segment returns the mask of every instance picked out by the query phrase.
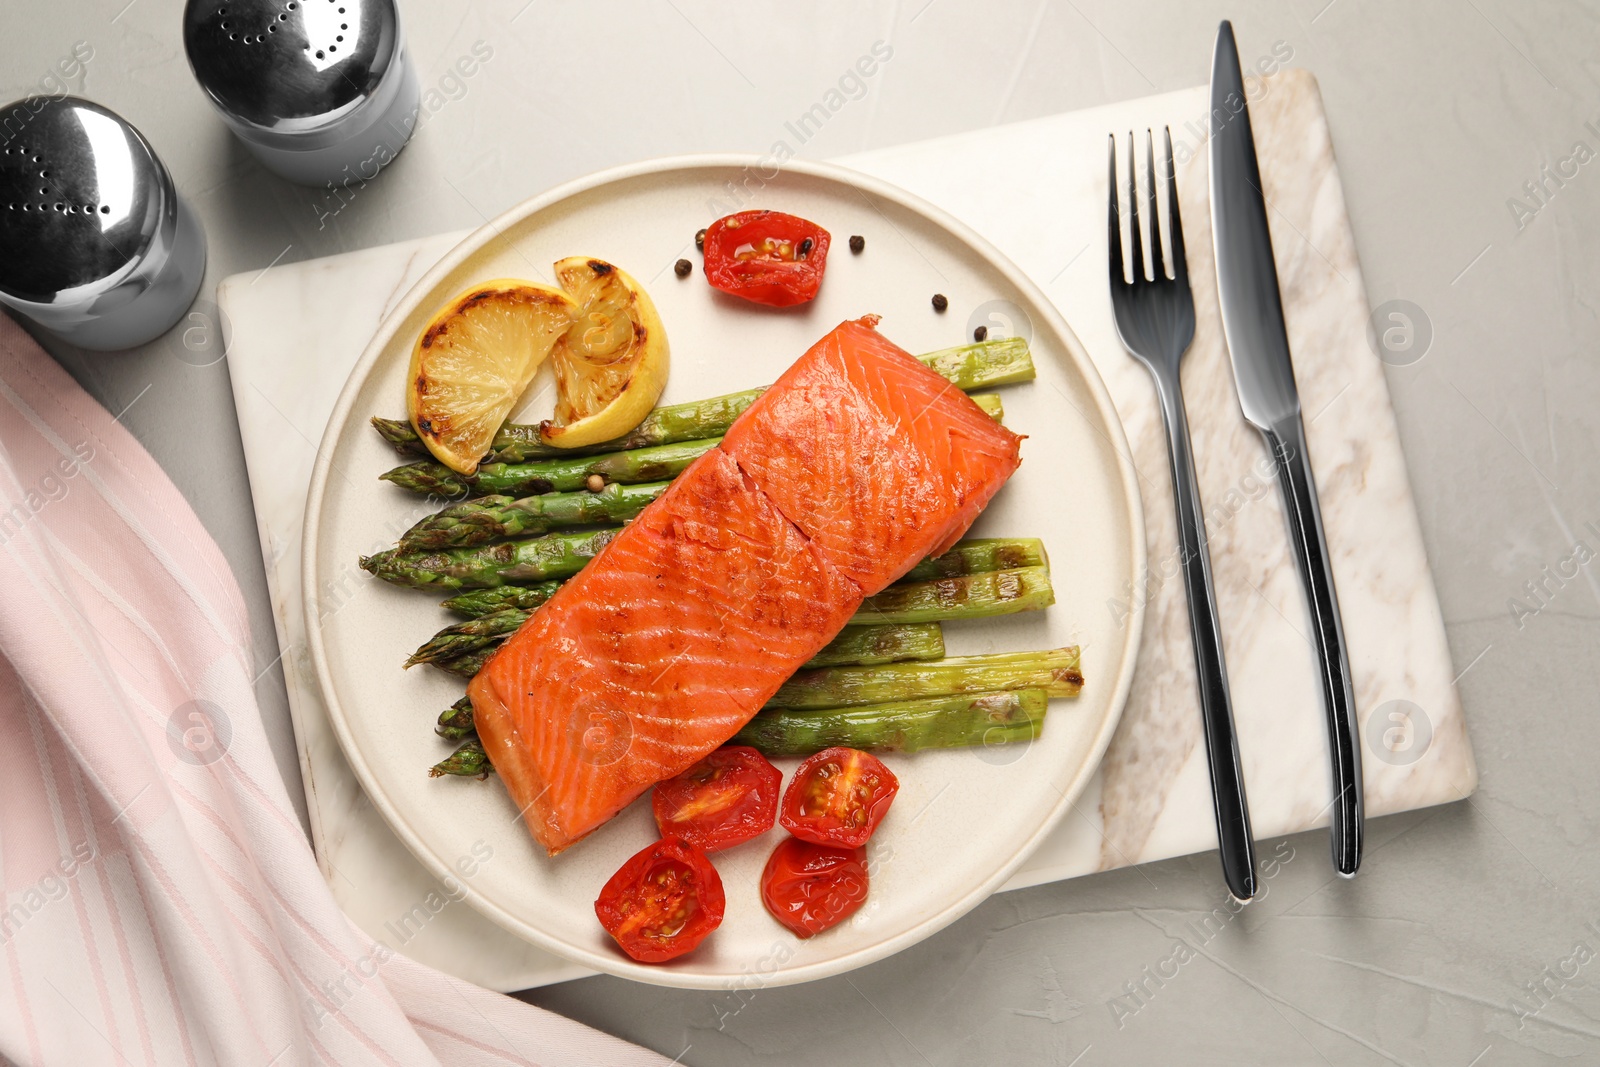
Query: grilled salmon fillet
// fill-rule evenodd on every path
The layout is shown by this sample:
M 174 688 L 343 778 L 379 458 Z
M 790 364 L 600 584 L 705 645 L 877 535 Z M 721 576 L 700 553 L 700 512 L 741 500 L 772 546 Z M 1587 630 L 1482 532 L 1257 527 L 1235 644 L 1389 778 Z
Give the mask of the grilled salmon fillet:
M 1020 437 L 998 424 L 954 385 L 881 335 L 871 318 L 843 323 L 815 345 L 731 427 L 720 444 L 816 546 L 824 559 L 857 582 L 870 597 L 925 558 L 945 551 L 968 530 L 987 502 L 1019 465 Z
M 552 856 L 593 831 L 657 782 L 680 773 L 738 732 L 789 676 L 841 630 L 864 598 L 960 537 L 1017 464 L 1020 438 L 996 424 L 953 385 L 884 339 L 870 318 L 843 324 L 814 346 L 732 426 L 722 445 L 702 456 L 507 641 L 468 686 L 479 736 L 531 832 Z

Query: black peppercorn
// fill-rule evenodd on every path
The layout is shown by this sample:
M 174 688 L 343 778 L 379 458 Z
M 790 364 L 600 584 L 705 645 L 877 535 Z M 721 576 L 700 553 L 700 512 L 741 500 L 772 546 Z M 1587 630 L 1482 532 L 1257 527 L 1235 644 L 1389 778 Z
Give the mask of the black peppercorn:
M 695 243 L 697 250 L 704 251 L 704 241 L 706 234 L 706 229 L 702 228 L 695 235 Z
M 674 268 L 676 275 L 680 278 L 686 278 L 692 271 L 692 265 L 690 261 L 686 259 L 681 258 L 676 261 Z
M 865 244 L 864 237 L 860 235 L 852 235 L 849 239 L 849 248 L 853 254 L 859 254 L 863 251 Z
M 800 243 L 797 254 L 797 258 L 805 258 L 812 249 L 814 241 L 809 237 L 805 237 Z
M 932 299 L 932 305 L 935 311 L 942 313 L 948 308 L 948 299 L 942 294 L 935 293 Z
M 982 342 L 987 339 L 988 331 L 987 326 L 981 325 L 974 329 L 974 340 L 977 342 Z

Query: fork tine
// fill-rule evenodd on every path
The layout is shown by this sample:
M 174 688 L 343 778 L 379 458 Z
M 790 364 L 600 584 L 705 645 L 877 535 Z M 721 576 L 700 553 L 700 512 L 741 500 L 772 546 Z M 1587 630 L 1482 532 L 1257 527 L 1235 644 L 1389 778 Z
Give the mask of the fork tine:
M 1141 230 L 1138 192 L 1136 179 L 1137 169 L 1133 134 L 1130 130 L 1129 135 L 1128 200 L 1131 213 L 1130 218 L 1130 243 L 1132 276 L 1135 283 L 1146 279 Z
M 1111 133 L 1108 137 L 1109 145 L 1109 182 L 1108 243 L 1110 263 L 1110 277 L 1113 287 L 1127 284 L 1122 247 L 1118 197 L 1115 135 Z
M 1175 170 L 1170 127 L 1165 128 L 1165 166 L 1168 191 L 1169 223 L 1173 276 L 1175 280 L 1186 282 L 1187 272 L 1185 246 L 1175 179 Z
M 1153 134 L 1147 127 L 1146 178 L 1147 186 L 1146 203 L 1150 219 L 1150 240 L 1153 281 L 1160 282 L 1167 280 L 1166 270 L 1163 258 L 1161 231 L 1157 201 L 1157 189 L 1154 165 Z

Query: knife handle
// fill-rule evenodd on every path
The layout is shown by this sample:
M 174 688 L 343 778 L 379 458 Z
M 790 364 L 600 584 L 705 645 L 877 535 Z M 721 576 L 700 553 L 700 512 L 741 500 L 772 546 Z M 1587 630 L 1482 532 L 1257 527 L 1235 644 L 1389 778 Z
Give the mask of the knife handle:
M 1229 891 L 1239 901 L 1251 901 L 1256 891 L 1254 847 L 1212 579 L 1204 515 L 1192 458 L 1188 425 L 1176 366 L 1169 375 L 1155 375 L 1167 433 L 1181 556 L 1198 682 L 1221 860 Z
M 1360 864 L 1364 827 L 1364 813 L 1361 759 L 1358 744 L 1359 729 L 1346 647 L 1315 482 L 1308 455 L 1304 427 L 1298 412 L 1276 423 L 1265 435 L 1277 463 L 1287 520 L 1299 570 L 1305 587 L 1324 693 L 1334 796 L 1330 821 L 1332 858 L 1336 870 L 1347 878 L 1355 874 Z

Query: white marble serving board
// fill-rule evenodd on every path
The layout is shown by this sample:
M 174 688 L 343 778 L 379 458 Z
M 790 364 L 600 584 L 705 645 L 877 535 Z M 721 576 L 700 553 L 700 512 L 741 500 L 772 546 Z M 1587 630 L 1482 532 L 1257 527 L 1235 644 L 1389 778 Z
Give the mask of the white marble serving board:
M 840 161 L 921 195 L 982 232 L 1044 288 L 1082 339 L 1119 406 L 1140 478 L 1149 536 L 1150 576 L 1132 595 L 1149 598 L 1138 669 L 1126 712 L 1099 773 L 1068 817 L 1007 885 L 1011 889 L 1216 847 L 1163 438 L 1149 377 L 1122 351 L 1111 320 L 1106 277 L 1106 134 L 1171 125 L 1178 148 L 1180 193 L 1198 323 L 1184 375 L 1249 798 L 1258 838 L 1324 825 L 1330 793 L 1324 719 L 1305 611 L 1266 450 L 1239 413 L 1219 325 L 1211 257 L 1204 147 L 1208 94 L 1200 88 L 855 156 Z M 1366 300 L 1317 85 L 1308 72 L 1287 71 L 1258 85 L 1251 105 L 1288 323 L 1363 724 L 1366 809 L 1374 816 L 1464 799 L 1478 781 L 1380 361 L 1368 345 Z M 336 396 L 371 335 L 402 294 L 464 234 L 445 235 L 226 278 L 219 288 L 233 383 L 319 861 L 345 911 L 369 934 L 427 963 L 489 987 L 512 991 L 586 973 L 509 935 L 443 891 L 394 837 L 355 783 L 327 720 L 306 652 L 299 583 L 301 526 L 312 463 Z M 968 326 L 1026 330 L 1010 307 L 979 305 Z M 418 930 L 399 921 L 432 892 L 444 907 Z M 1070 487 L 1070 457 L 1061 457 L 1064 490 Z M 370 581 L 352 562 L 346 582 Z M 1077 417 L 1064 397 L 1061 418 Z

